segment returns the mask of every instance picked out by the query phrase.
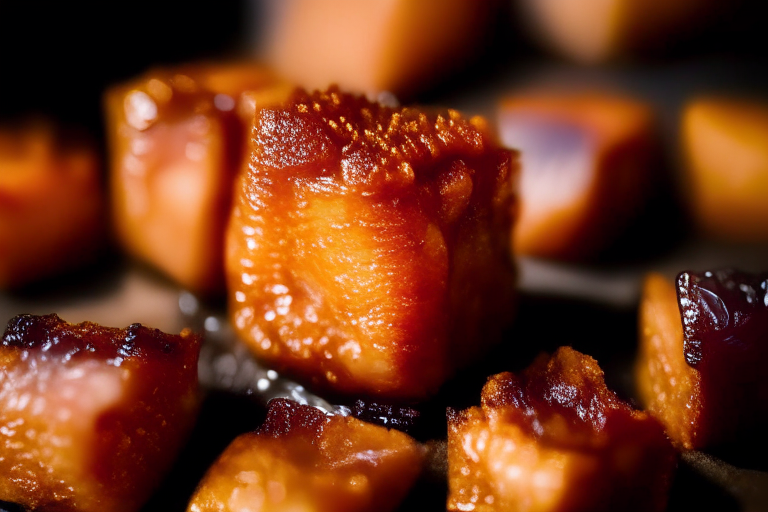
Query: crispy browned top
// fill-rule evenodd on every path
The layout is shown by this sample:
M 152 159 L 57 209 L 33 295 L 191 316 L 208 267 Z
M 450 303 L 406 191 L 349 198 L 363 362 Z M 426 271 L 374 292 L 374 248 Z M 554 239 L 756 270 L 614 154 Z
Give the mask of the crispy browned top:
M 258 169 L 294 169 L 303 173 L 311 166 L 314 174 L 340 179 L 345 185 L 375 192 L 392 185 L 402 186 L 432 178 L 432 174 L 440 171 L 439 162 L 464 157 L 478 156 L 490 146 L 490 133 L 482 118 L 465 119 L 455 110 L 428 112 L 410 107 L 391 107 L 370 101 L 364 97 L 340 92 L 338 88 L 332 87 L 325 91 L 308 92 L 298 89 L 280 109 L 265 108 L 257 114 L 252 134 L 252 164 Z

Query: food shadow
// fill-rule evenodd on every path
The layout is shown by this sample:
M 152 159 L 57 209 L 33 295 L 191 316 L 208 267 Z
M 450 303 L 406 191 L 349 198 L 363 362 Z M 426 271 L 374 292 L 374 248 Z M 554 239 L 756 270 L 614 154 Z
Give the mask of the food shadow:
M 256 430 L 263 422 L 266 416 L 266 410 L 250 397 L 224 392 L 210 392 L 204 397 L 196 424 L 187 443 L 175 462 L 167 477 L 147 504 L 142 508 L 140 512 L 165 512 L 186 510 L 193 493 L 208 469 L 232 441 L 239 435 Z

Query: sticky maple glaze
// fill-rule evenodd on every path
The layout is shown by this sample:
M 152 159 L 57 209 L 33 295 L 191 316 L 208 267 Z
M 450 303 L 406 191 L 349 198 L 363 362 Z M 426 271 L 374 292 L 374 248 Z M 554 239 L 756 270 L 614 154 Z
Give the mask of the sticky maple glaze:
M 284 399 L 270 401 L 267 420 L 258 431 L 238 437 L 225 451 L 209 470 L 189 503 L 188 512 L 239 512 L 247 509 L 256 512 L 294 511 L 317 512 L 387 512 L 396 508 L 421 472 L 425 449 L 406 434 L 367 423 L 351 417 L 327 416 L 318 409 Z
M 51 125 L 39 124 L 20 127 L 14 130 L 0 129 L 0 288 L 17 287 L 86 264 L 94 259 L 103 243 L 104 225 L 102 219 L 104 207 L 100 179 L 100 166 L 96 149 L 85 140 L 67 139 Z
M 457 365 L 465 364 L 498 339 L 512 312 L 514 276 L 507 243 L 514 203 L 513 184 L 517 166 L 511 153 L 498 147 L 481 119 L 464 120 L 455 110 L 432 114 L 413 108 L 391 108 L 331 89 L 324 92 L 296 92 L 282 108 L 260 109 L 252 132 L 252 161 L 237 183 L 232 217 L 228 228 L 226 263 L 231 320 L 237 332 L 263 360 L 322 389 L 414 400 L 432 394 Z
M 106 328 L 92 323 L 68 324 L 54 315 L 40 316 L 20 315 L 10 321 L 0 344 L 0 467 L 0 500 L 18 503 L 30 509 L 57 512 L 135 512 L 143 505 L 171 465 L 194 422 L 197 406 L 197 361 L 200 341 L 187 330 L 178 335 L 170 335 L 135 324 L 125 329 Z
M 634 410 L 605 386 L 602 371 L 595 360 L 564 346 L 551 357 L 541 356 L 520 375 L 501 373 L 490 378 L 481 393 L 481 405 L 461 412 L 448 410 L 449 510 L 489 512 L 496 511 L 559 511 L 664 510 L 675 459 L 674 451 L 658 422 L 648 414 Z
M 223 238 L 230 207 L 232 183 L 245 155 L 245 142 L 257 105 L 287 94 L 290 87 L 265 68 L 251 64 L 201 65 L 152 70 L 136 80 L 112 88 L 106 95 L 105 106 L 110 154 L 110 180 L 113 217 L 118 239 L 126 250 L 156 267 L 184 286 L 198 293 L 223 292 Z
M 647 277 L 641 308 L 641 344 L 637 370 L 639 394 L 646 407 L 665 424 L 668 434 L 679 447 L 687 449 L 736 448 L 753 449 L 759 443 L 764 443 L 764 432 L 768 422 L 768 389 L 763 377 L 765 364 L 768 359 L 768 348 L 764 342 L 768 327 L 768 274 L 751 274 L 730 270 L 681 273 L 674 284 L 657 275 Z

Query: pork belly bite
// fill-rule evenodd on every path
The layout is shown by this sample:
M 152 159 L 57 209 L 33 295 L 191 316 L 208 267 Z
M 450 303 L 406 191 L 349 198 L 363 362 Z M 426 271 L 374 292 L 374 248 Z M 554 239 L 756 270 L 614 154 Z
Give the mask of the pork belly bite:
M 481 119 L 464 120 L 455 110 L 432 114 L 413 108 L 391 108 L 331 89 L 324 92 L 296 92 L 283 107 L 259 110 L 252 134 L 251 164 L 239 179 L 227 236 L 226 265 L 232 324 L 259 357 L 318 388 L 348 393 L 417 400 L 433 393 L 457 365 L 465 363 L 497 339 L 511 315 L 514 275 L 507 246 L 514 198 L 512 182 L 517 172 L 513 154 L 498 147 Z
M 507 98 L 500 105 L 498 119 L 500 136 L 504 144 L 521 150 L 520 216 L 512 235 L 514 252 L 525 255 L 560 260 L 588 260 L 609 249 L 639 215 L 646 204 L 658 176 L 657 167 L 658 151 L 650 106 L 633 98 L 602 92 L 542 92 L 514 95 Z
M 198 402 L 197 363 L 199 344 L 197 337 L 185 330 L 179 335 L 170 335 L 135 324 L 125 329 L 106 328 L 92 323 L 68 324 L 54 315 L 40 316 L 20 315 L 10 321 L 0 344 L 0 472 L 0 501 L 18 503 L 30 509 L 57 512 L 135 512 L 146 501 L 172 463 L 194 422 Z
M 674 449 L 667 439 L 659 422 L 646 413 L 634 410 L 605 386 L 602 371 L 595 360 L 568 347 L 561 347 L 551 358 L 543 354 L 521 374 L 502 373 L 491 377 L 481 392 L 481 406 L 458 412 L 449 409 L 448 453 L 449 461 L 449 510 L 489 512 L 496 511 L 614 511 L 619 510 L 664 511 L 675 458 Z
M 104 239 L 103 198 L 100 182 L 100 165 L 95 147 L 86 140 L 74 139 L 70 140 L 51 125 L 38 124 L 11 129 L 0 129 L 0 288 L 18 287 L 85 264 L 95 259 Z
M 424 447 L 405 434 L 363 422 L 352 417 L 328 416 L 318 409 L 284 399 L 270 401 L 267 420 L 258 431 L 238 437 L 213 465 L 199 486 L 188 507 L 188 512 L 275 512 L 282 511 L 327 512 L 384 512 L 394 510 L 420 474 L 424 457 Z
M 288 88 L 266 69 L 254 65 L 233 64 L 229 65 L 201 65 L 153 71 L 129 83 L 117 86 L 107 93 L 105 104 L 110 154 L 110 181 L 114 224 L 119 242 L 128 252 L 148 262 L 182 285 L 198 293 L 223 292 L 223 237 L 230 206 L 232 182 L 244 156 L 247 127 L 251 125 L 257 105 Z
M 646 279 L 640 311 L 640 353 L 637 368 L 639 394 L 645 406 L 663 422 L 670 437 L 679 447 L 687 449 L 704 449 L 727 447 L 742 448 L 765 442 L 765 430 L 768 426 L 768 385 L 764 377 L 768 357 L 768 274 L 752 274 L 729 270 L 701 272 L 684 272 L 678 275 L 675 284 L 654 273 Z

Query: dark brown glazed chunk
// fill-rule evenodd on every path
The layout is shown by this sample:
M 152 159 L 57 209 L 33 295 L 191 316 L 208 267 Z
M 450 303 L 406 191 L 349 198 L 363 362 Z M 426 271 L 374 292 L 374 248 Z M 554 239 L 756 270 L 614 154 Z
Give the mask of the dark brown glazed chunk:
M 226 262 L 232 324 L 257 355 L 280 369 L 322 388 L 344 393 L 401 399 L 419 399 L 433 393 L 458 364 L 465 364 L 500 337 L 501 330 L 511 317 L 514 277 L 508 246 L 514 200 L 512 182 L 517 172 L 512 153 L 497 146 L 481 118 L 467 120 L 455 111 L 432 113 L 413 108 L 392 108 L 332 89 L 316 93 L 297 92 L 282 107 L 259 110 L 253 130 L 251 166 L 240 176 L 227 237 Z
M 393 428 L 410 434 L 418 422 L 420 416 L 420 412 L 414 408 L 357 400 L 352 408 L 352 415 L 361 420 L 383 426 L 387 428 Z
M 135 512 L 145 502 L 172 463 L 194 422 L 198 400 L 197 374 L 198 338 L 186 330 L 179 335 L 170 335 L 135 324 L 125 329 L 108 328 L 87 322 L 75 325 L 66 323 L 55 315 L 40 316 L 20 315 L 11 320 L 0 344 L 0 472 L 0 500 L 22 504 L 29 509 L 57 512 Z
M 188 508 L 188 512 L 240 512 L 247 510 L 262 512 L 294 511 L 319 512 L 383 512 L 395 509 L 420 473 L 424 457 L 424 448 L 405 434 L 361 421 L 351 417 L 329 416 L 318 409 L 284 399 L 270 401 L 267 420 L 257 432 L 240 436 L 232 443 L 211 468 L 199 486 Z
M 482 405 L 460 412 L 449 410 L 448 456 L 449 460 L 449 510 L 492 512 L 568 510 L 598 511 L 629 510 L 664 510 L 676 456 L 659 423 L 648 414 L 634 410 L 605 386 L 602 372 L 594 359 L 563 346 L 551 357 L 541 356 L 521 374 L 502 373 L 491 377 L 481 393 Z
M 746 273 L 733 270 L 699 272 L 683 272 L 678 276 L 675 285 L 659 276 L 649 276 L 641 308 L 641 347 L 638 365 L 638 385 L 642 400 L 651 412 L 662 420 L 670 437 L 680 446 L 687 449 L 708 449 L 716 447 L 746 447 L 762 441 L 768 421 L 768 385 L 763 377 L 768 355 L 768 345 L 765 341 L 768 334 L 768 275 Z

